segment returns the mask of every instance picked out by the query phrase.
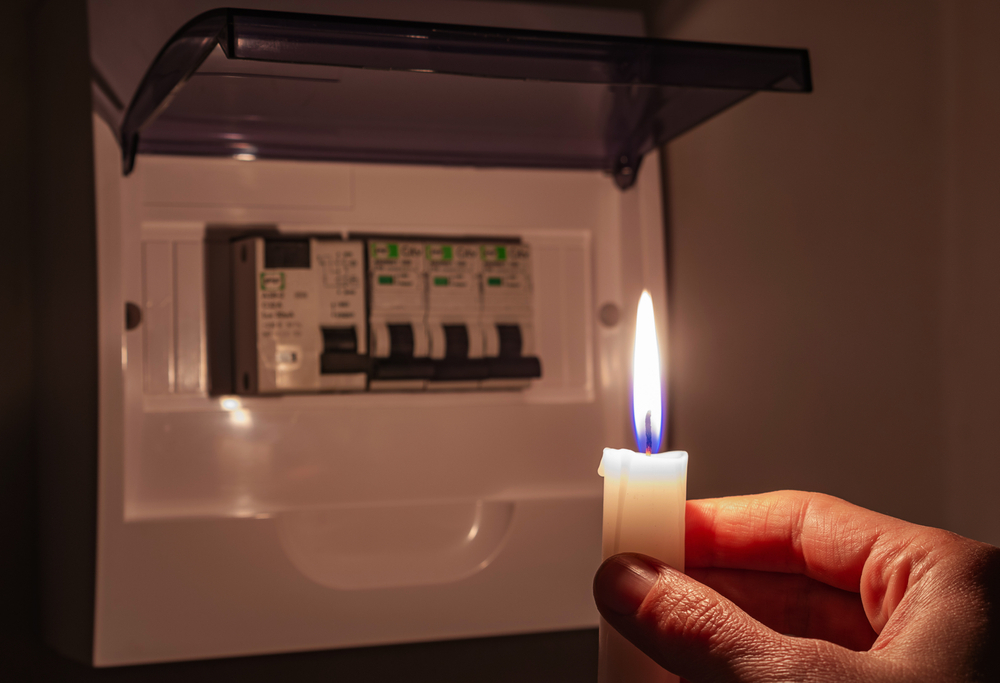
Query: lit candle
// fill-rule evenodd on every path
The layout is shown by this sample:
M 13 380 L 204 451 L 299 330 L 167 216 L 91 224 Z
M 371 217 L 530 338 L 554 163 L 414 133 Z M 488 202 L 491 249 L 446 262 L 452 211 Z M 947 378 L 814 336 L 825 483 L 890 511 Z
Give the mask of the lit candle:
M 652 556 L 679 570 L 684 568 L 684 514 L 686 495 L 687 453 L 682 451 L 658 453 L 662 432 L 663 414 L 658 350 L 651 296 L 644 290 L 638 306 L 633 365 L 633 420 L 639 453 L 624 449 L 605 449 L 599 471 L 604 480 L 602 560 L 620 552 L 635 552 Z M 626 640 L 602 619 L 600 626 L 599 683 L 671 683 L 678 680 Z

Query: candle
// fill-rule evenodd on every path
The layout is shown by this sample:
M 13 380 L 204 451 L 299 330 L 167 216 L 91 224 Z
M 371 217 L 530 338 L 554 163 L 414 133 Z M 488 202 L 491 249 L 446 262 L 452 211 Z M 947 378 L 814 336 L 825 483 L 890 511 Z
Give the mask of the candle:
M 651 296 L 644 290 L 638 307 L 633 365 L 633 421 L 639 453 L 624 449 L 605 449 L 599 470 L 604 482 L 602 560 L 621 552 L 638 552 L 654 557 L 681 571 L 684 565 L 684 514 L 686 495 L 687 452 L 679 451 L 659 453 L 663 416 L 658 351 Z M 599 683 L 674 683 L 678 678 L 667 672 L 620 635 L 602 619 L 600 624 Z

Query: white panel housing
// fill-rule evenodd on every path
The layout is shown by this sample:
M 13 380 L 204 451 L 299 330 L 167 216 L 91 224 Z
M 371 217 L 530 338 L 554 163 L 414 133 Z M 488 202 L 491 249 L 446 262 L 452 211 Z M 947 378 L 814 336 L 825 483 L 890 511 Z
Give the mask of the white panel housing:
M 655 155 L 647 160 L 637 186 L 623 193 L 602 173 L 331 164 L 355 196 L 350 208 L 319 209 L 321 196 L 303 206 L 164 203 L 173 191 L 150 184 L 184 183 L 209 163 L 221 197 L 241 196 L 226 189 L 253 162 L 141 157 L 133 175 L 122 179 L 116 145 L 105 123 L 95 120 L 99 183 L 102 314 L 102 344 L 121 344 L 123 365 L 103 370 L 101 489 L 95 652 L 97 664 L 105 665 L 595 626 L 590 583 L 600 557 L 601 482 L 595 471 L 603 448 L 629 446 L 628 389 L 634 305 L 642 288 L 650 288 L 659 311 L 665 310 L 660 190 Z M 521 238 L 531 251 L 529 277 L 534 300 L 530 315 L 512 299 L 490 308 L 493 316 L 514 315 L 534 331 L 524 339 L 545 362 L 543 376 L 524 391 L 325 394 L 270 397 L 210 395 L 205 300 L 194 264 L 209 225 L 274 225 L 282 235 L 441 235 Z M 306 187 L 316 164 L 282 164 L 267 175 L 273 186 Z M 121 310 L 126 301 L 142 301 L 148 316 L 136 330 L 121 332 Z M 596 325 L 596 311 L 609 303 L 622 312 L 617 326 Z

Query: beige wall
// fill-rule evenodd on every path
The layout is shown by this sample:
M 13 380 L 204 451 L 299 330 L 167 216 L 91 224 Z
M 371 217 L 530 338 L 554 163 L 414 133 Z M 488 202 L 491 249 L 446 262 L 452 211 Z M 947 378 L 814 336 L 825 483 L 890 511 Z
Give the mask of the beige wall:
M 1000 40 L 1000 4 L 994 0 L 942 0 L 946 51 L 945 112 L 946 117 L 947 207 L 944 225 L 943 336 L 943 368 L 948 465 L 949 469 L 947 507 L 949 524 L 959 532 L 1000 545 L 1000 337 Z
M 968 398 L 964 384 L 945 394 L 944 367 L 967 332 L 943 335 L 944 221 L 948 213 L 944 39 L 941 8 L 934 0 L 803 2 L 796 0 L 703 0 L 659 23 L 658 36 L 810 48 L 816 92 L 809 95 L 759 94 L 669 145 L 669 197 L 674 246 L 672 358 L 675 445 L 691 451 L 690 492 L 695 497 L 788 488 L 822 490 L 913 521 L 963 528 L 951 508 L 962 492 L 946 485 L 955 468 L 946 455 L 953 442 L 945 417 L 958 397 Z M 964 325 L 978 314 L 962 312 Z M 961 300 L 969 286 L 951 297 Z

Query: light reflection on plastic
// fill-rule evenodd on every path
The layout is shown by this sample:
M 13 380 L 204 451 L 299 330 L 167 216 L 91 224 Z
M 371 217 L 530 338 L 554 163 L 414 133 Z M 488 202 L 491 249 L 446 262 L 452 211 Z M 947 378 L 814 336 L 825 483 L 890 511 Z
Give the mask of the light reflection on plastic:
M 230 411 L 230 422 L 235 425 L 246 426 L 252 422 L 249 411 L 245 410 Z
M 233 151 L 232 158 L 241 161 L 253 161 L 257 159 L 258 148 L 251 144 L 242 142 L 231 145 Z
M 251 415 L 249 411 L 243 408 L 240 399 L 233 397 L 225 397 L 220 400 L 220 406 L 225 410 L 229 412 L 229 419 L 232 424 L 240 426 L 249 426 L 252 422 Z
M 638 305 L 633 365 L 633 417 L 636 441 L 639 452 L 645 452 L 647 448 L 647 433 L 646 418 L 648 413 L 650 419 L 649 447 L 653 453 L 659 452 L 662 430 L 662 420 L 663 416 L 659 356 L 652 301 L 649 292 L 644 289 Z
M 475 515 L 473 524 L 468 533 L 466 538 L 466 542 L 472 542 L 477 537 L 481 527 L 482 515 L 482 503 L 477 501 Z

